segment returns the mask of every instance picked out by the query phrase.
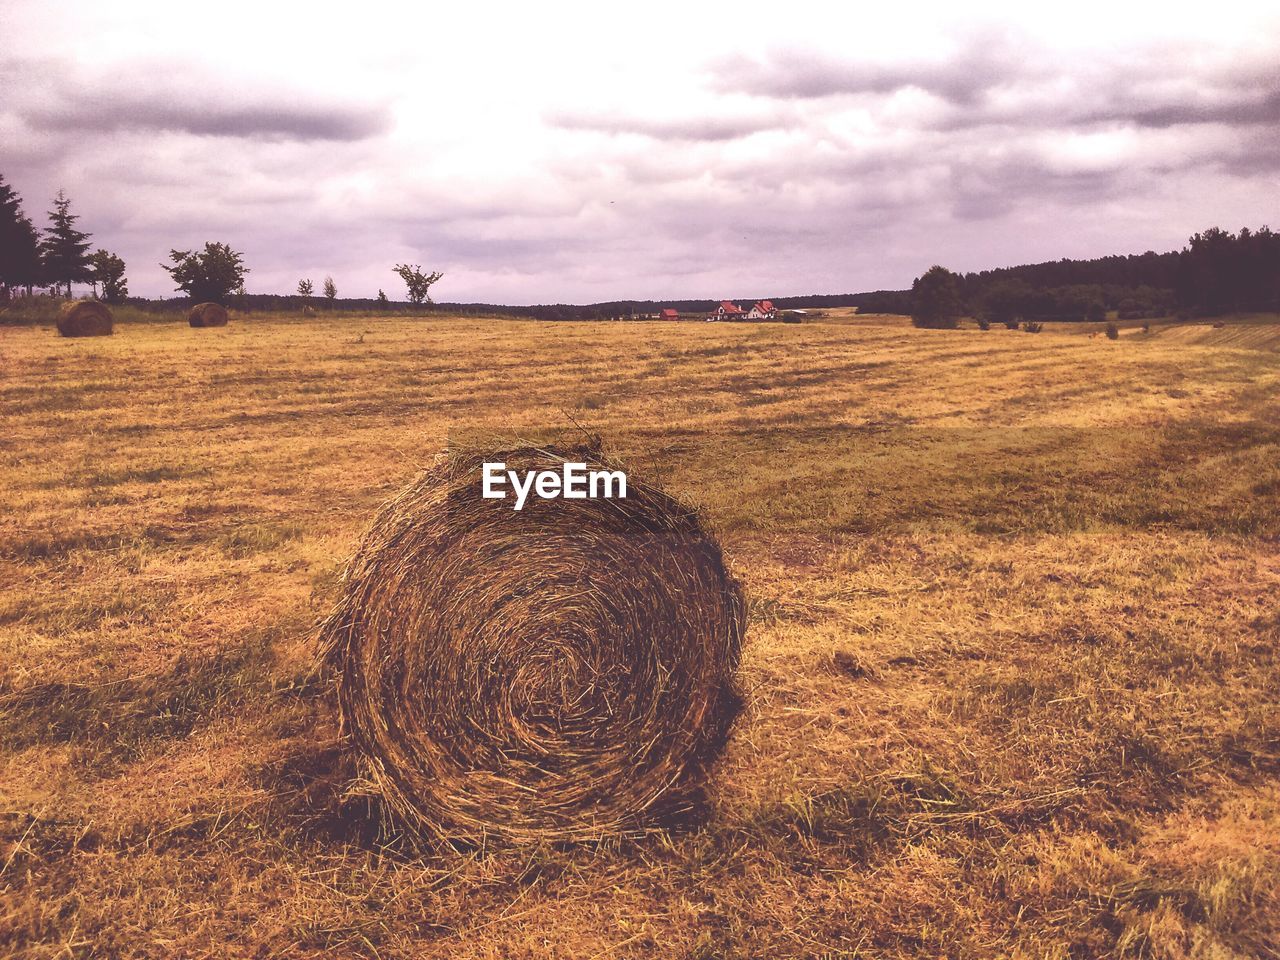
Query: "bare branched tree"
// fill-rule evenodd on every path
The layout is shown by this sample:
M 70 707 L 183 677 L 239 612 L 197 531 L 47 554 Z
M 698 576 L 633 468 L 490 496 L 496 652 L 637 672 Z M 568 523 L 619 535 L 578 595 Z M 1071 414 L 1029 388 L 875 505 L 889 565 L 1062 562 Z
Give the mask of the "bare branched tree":
M 432 301 L 429 294 L 430 287 L 444 276 L 441 272 L 435 272 L 424 274 L 420 265 L 397 264 L 394 270 L 406 284 L 409 300 L 415 304 Z

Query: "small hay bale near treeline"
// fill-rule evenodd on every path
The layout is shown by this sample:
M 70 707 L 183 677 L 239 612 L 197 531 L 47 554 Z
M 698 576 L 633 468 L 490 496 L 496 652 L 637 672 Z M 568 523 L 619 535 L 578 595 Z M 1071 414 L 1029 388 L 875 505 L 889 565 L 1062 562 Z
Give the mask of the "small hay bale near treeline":
M 189 312 L 188 319 L 191 327 L 209 327 L 226 326 L 228 322 L 228 313 L 222 305 L 214 302 L 208 302 L 194 305 Z
M 503 461 L 509 470 L 560 470 L 566 461 L 614 471 L 595 444 L 579 446 L 520 447 L 449 455 L 381 509 L 344 576 L 342 598 L 320 629 L 320 655 L 333 686 L 345 741 L 394 828 L 416 841 L 478 843 L 497 838 L 519 843 L 582 841 L 638 833 L 696 810 L 709 764 L 718 756 L 741 703 L 733 684 L 746 619 L 742 591 L 725 566 L 720 548 L 692 508 L 630 475 L 625 499 L 528 499 L 520 512 L 507 500 L 482 498 L 482 463 Z
M 55 325 L 59 334 L 64 337 L 108 336 L 113 334 L 113 318 L 109 309 L 101 302 L 90 300 L 68 301 L 62 305 Z

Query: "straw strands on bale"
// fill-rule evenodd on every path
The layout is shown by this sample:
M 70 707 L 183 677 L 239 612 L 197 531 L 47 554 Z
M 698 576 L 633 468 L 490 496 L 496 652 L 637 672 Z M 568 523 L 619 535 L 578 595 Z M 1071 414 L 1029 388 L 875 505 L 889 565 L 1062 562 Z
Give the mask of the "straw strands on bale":
M 228 315 L 226 310 L 222 305 L 212 302 L 208 302 L 194 305 L 188 315 L 190 327 L 206 327 L 225 326 L 228 322 Z
M 333 673 L 342 726 L 366 776 L 399 826 L 415 837 L 473 842 L 496 836 L 518 842 L 581 840 L 641 832 L 655 822 L 686 813 L 696 804 L 708 765 L 719 752 L 740 703 L 732 686 L 745 620 L 741 589 L 724 565 L 720 548 L 690 507 L 630 476 L 625 499 L 529 499 L 518 512 L 510 500 L 482 499 L 481 463 L 503 461 L 513 470 L 558 469 L 567 461 L 605 469 L 597 446 L 511 449 L 449 456 L 383 507 L 346 572 L 343 597 L 320 631 L 322 656 Z
M 97 301 L 82 300 L 63 303 L 56 324 L 59 335 L 66 337 L 104 336 L 113 334 L 113 318 L 109 309 L 103 304 Z

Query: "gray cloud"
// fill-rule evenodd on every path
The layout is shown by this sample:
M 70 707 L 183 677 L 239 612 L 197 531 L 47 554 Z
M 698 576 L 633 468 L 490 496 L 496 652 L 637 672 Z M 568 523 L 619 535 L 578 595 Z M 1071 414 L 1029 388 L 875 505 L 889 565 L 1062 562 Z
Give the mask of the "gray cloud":
M 1127 178 L 1124 172 L 1114 169 L 1067 171 L 1056 170 L 1041 158 L 1033 156 L 1021 156 L 987 164 L 962 161 L 952 166 L 948 192 L 954 216 L 963 221 L 995 220 L 1011 212 L 1020 204 L 1030 200 L 1070 207 L 1092 205 L 1122 194 Z
M 1184 125 L 1215 124 L 1243 127 L 1280 124 L 1280 72 L 1269 62 L 1198 65 L 1189 50 L 1172 49 L 1138 54 L 1123 62 L 1053 62 L 1028 55 L 1025 44 L 1009 34 L 977 34 L 961 42 L 948 59 L 899 63 L 835 59 L 779 49 L 752 60 L 722 59 L 710 68 L 715 88 L 778 101 L 817 100 L 845 96 L 882 98 L 913 88 L 937 98 L 945 108 L 920 124 L 928 129 L 951 130 L 983 126 L 1054 127 L 1112 124 L 1158 129 Z M 1024 95 L 1009 104 L 1001 103 L 997 95 L 1010 90 Z M 1170 63 L 1186 56 L 1179 70 L 1170 70 Z
M 1264 176 L 1273 176 L 1280 171 L 1280 133 L 1273 129 L 1256 128 L 1244 136 L 1235 138 L 1228 144 L 1208 154 L 1209 160 L 1218 168 L 1234 177 L 1249 178 Z
M 1144 127 L 1162 129 L 1180 125 L 1201 124 L 1221 124 L 1235 127 L 1280 124 L 1280 78 L 1269 78 L 1271 88 L 1250 82 L 1220 91 L 1213 97 L 1196 96 L 1152 102 L 1121 102 L 1110 107 L 1082 114 L 1075 119 L 1087 122 L 1125 122 Z
M 839 60 L 802 50 L 778 50 L 759 58 L 721 58 L 710 66 L 714 86 L 725 91 L 741 91 L 760 96 L 782 99 L 817 99 L 844 95 L 887 94 L 914 86 L 955 105 L 975 105 L 994 87 L 1010 84 L 1038 72 L 1030 60 L 1020 53 L 1016 41 L 1003 32 L 989 32 L 967 37 L 949 59 L 885 63 L 858 56 Z
M 370 112 L 358 108 L 336 109 L 325 106 L 309 106 L 286 103 L 183 102 L 165 97 L 96 95 L 71 97 L 53 108 L 35 108 L 24 114 L 28 123 L 40 130 L 109 132 L 120 130 L 158 130 L 184 132 L 197 135 L 248 138 L 283 138 L 307 141 L 324 140 L 350 141 L 368 138 L 385 129 L 387 120 L 381 111 Z
M 546 120 L 551 126 L 566 130 L 584 131 L 616 136 L 634 134 L 661 141 L 718 142 L 736 139 L 766 130 L 778 128 L 784 122 L 777 111 L 767 111 L 754 116 L 732 115 L 670 118 L 646 117 L 626 113 L 610 114 L 561 111 L 547 115 Z
M 302 92 L 277 89 L 267 93 L 221 85 L 219 77 L 193 75 L 190 67 L 169 62 L 154 62 L 87 76 L 58 61 L 11 60 L 0 65 L 0 77 L 11 92 L 7 108 L 36 133 L 106 134 L 122 131 L 162 131 L 216 137 L 310 141 L 358 141 L 387 130 L 391 119 L 385 104 L 321 103 Z

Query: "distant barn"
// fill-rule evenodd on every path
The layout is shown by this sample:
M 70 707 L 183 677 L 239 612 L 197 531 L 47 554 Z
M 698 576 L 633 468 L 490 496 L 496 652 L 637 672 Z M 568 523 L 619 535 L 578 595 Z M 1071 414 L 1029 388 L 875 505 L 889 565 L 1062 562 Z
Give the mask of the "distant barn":
M 660 319 L 665 320 L 679 320 L 679 314 L 677 310 L 672 308 L 663 308 L 660 312 Z

